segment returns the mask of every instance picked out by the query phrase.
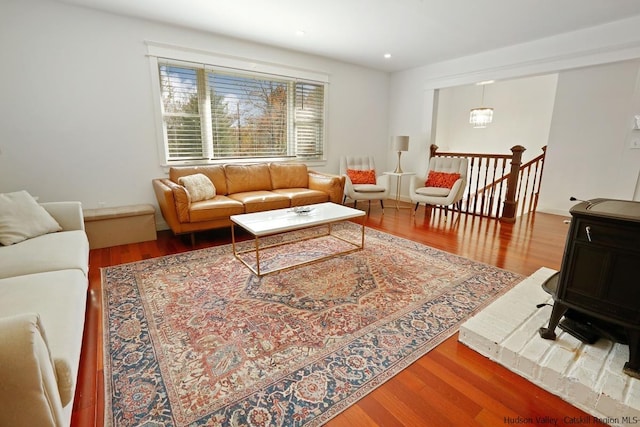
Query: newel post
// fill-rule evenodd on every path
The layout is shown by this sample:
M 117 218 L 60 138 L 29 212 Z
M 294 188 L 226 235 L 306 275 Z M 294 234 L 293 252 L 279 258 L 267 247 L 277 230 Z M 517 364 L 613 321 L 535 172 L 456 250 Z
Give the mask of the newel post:
M 430 158 L 431 158 L 435 156 L 437 151 L 439 147 L 437 146 L 438 145 L 432 144 L 430 146 Z
M 522 153 L 526 150 L 523 146 L 517 145 L 511 148 L 512 154 L 510 174 L 507 180 L 507 191 L 503 206 L 502 215 L 500 219 L 502 221 L 511 223 L 515 222 L 517 207 L 517 201 L 515 200 L 519 174 L 521 163 L 522 165 Z

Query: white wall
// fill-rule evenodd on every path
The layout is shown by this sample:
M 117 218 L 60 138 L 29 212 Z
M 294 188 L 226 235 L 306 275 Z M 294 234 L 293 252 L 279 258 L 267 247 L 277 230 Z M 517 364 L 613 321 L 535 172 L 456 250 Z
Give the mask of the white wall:
M 493 122 L 485 128 L 474 128 L 469 122 L 469 110 L 480 106 L 482 97 L 482 86 L 474 85 L 465 85 L 439 90 L 437 119 L 435 143 L 441 151 L 448 151 L 509 154 L 511 146 L 522 145 L 527 149 L 522 156 L 525 162 L 543 153 L 541 148 L 547 144 L 554 105 L 557 77 L 556 73 L 548 75 L 498 81 L 492 84 L 485 85 L 484 105 L 494 108 Z
M 136 203 L 156 203 L 150 180 L 165 175 L 158 156 L 150 72 L 144 41 L 152 41 L 166 43 L 277 64 L 324 72 L 330 74 L 327 162 L 313 168 L 338 173 L 340 155 L 366 152 L 375 156 L 381 166 L 391 154 L 388 144 L 388 74 L 344 63 L 166 25 L 104 13 L 48 0 L 13 1 L 0 1 L 0 51 L 3 55 L 0 76 L 0 193 L 24 189 L 43 200 L 81 200 L 86 208 L 96 208 L 101 201 L 108 207 Z
M 419 70 L 410 70 L 405 72 L 393 74 L 390 92 L 390 104 L 389 131 L 391 135 L 408 135 L 410 139 L 408 152 L 402 154 L 402 167 L 405 172 L 414 172 L 425 171 L 428 163 L 429 147 L 434 138 L 435 126 L 431 126 L 435 121 L 436 92 L 432 90 L 424 91 L 419 83 L 422 79 Z M 408 200 L 409 180 L 405 178 L 402 184 L 401 195 L 402 200 Z M 397 160 L 397 156 L 390 156 L 387 163 L 388 170 L 394 169 Z M 396 187 L 392 183 L 393 194 Z
M 389 124 L 390 135 L 403 130 L 411 136 L 410 152 L 403 163 L 403 170 L 425 171 L 429 145 L 435 138 L 434 101 L 437 97 L 437 90 L 491 79 L 502 80 L 528 76 L 541 75 L 640 58 L 640 17 L 629 19 L 533 42 L 518 45 L 392 74 L 390 87 L 391 105 Z M 629 83 L 630 76 L 625 83 L 614 82 L 614 92 L 619 95 L 618 84 L 624 85 L 622 102 L 624 111 L 616 104 L 615 121 L 599 130 L 597 125 L 583 121 L 583 129 L 574 135 L 588 134 L 590 125 L 595 125 L 598 132 L 587 139 L 569 137 L 571 130 L 563 135 L 564 143 L 570 145 L 578 153 L 586 143 L 594 154 L 602 153 L 604 147 L 616 146 L 617 158 L 596 156 L 569 162 L 558 151 L 549 153 L 539 209 L 566 214 L 571 204 L 563 200 L 571 194 L 561 194 L 563 182 L 582 176 L 585 169 L 593 173 L 617 175 L 618 181 L 606 179 L 597 196 L 612 197 L 616 194 L 623 194 L 630 199 L 637 186 L 638 172 L 637 150 L 620 150 L 622 140 L 632 138 L 640 131 L 629 132 L 633 115 L 640 113 L 638 82 Z M 577 92 L 561 91 L 559 76 L 556 103 L 566 104 L 566 111 L 580 111 L 586 101 L 599 101 L 595 98 L 586 99 Z M 554 141 L 558 144 L 559 129 L 554 126 L 555 111 L 550 132 L 549 151 Z M 619 79 L 619 73 L 614 72 L 610 75 L 606 72 L 597 77 L 606 81 Z M 607 96 L 601 108 L 611 108 L 616 99 Z M 554 173 L 553 169 L 562 165 L 563 173 Z M 624 190 L 619 189 L 620 183 L 624 183 Z
M 633 116 L 640 113 L 640 90 L 638 83 L 640 76 L 640 59 L 562 72 L 559 76 L 557 93 L 549 140 L 548 155 L 541 190 L 539 210 L 563 214 L 575 203 L 568 200 L 571 195 L 583 200 L 600 197 L 633 200 L 640 173 L 640 149 L 630 149 L 630 141 L 640 138 L 640 130 L 633 130 Z

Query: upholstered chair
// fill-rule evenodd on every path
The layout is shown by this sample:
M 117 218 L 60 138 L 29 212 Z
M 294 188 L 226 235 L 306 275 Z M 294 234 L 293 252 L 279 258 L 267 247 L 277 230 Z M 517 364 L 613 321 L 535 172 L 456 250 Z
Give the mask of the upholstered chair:
M 427 205 L 437 205 L 445 207 L 445 217 L 449 206 L 459 206 L 462 200 L 467 183 L 468 159 L 459 157 L 442 157 L 434 156 L 429 161 L 429 166 L 425 175 L 419 175 L 413 176 L 410 182 L 410 198 L 415 204 L 414 215 L 420 203 Z
M 369 201 L 368 212 L 370 209 L 372 200 L 379 200 L 384 214 L 384 200 L 388 198 L 390 189 L 388 175 L 379 175 L 376 169 L 374 160 L 372 156 L 342 156 L 340 162 L 340 174 L 346 176 L 343 204 L 348 199 L 354 200 L 354 209 L 359 201 Z

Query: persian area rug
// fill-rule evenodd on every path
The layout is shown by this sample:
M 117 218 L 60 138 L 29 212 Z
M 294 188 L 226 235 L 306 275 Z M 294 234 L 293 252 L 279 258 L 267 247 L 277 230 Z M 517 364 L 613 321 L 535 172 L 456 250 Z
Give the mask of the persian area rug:
M 364 250 L 260 278 L 234 257 L 230 245 L 221 246 L 102 269 L 104 317 L 105 426 L 315 426 L 326 422 L 452 335 L 463 321 L 521 280 L 522 276 L 367 228 Z M 338 250 L 346 243 L 328 236 L 270 248 L 260 260 L 268 265 L 288 264 Z M 333 229 L 352 242 L 360 238 L 360 226 L 349 222 Z M 273 243 L 292 237 L 288 235 L 271 237 Z

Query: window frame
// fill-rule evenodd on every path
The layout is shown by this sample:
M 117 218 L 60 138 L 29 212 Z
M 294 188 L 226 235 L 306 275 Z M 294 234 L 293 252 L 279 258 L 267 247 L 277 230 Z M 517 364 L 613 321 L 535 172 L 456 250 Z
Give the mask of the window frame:
M 204 164 L 237 163 L 281 161 L 290 161 L 295 160 L 311 165 L 326 165 L 327 153 L 327 127 L 328 109 L 329 75 L 325 73 L 300 68 L 296 68 L 270 63 L 253 61 L 249 59 L 219 54 L 202 50 L 188 48 L 146 41 L 150 69 L 154 110 L 156 121 L 156 135 L 159 160 L 161 167 Z M 277 157 L 198 159 L 169 160 L 169 153 L 164 134 L 164 122 L 160 84 L 159 63 L 167 61 L 178 66 L 192 67 L 196 65 L 202 66 L 209 71 L 235 71 L 241 73 L 245 73 L 249 76 L 282 78 L 323 85 L 324 93 L 322 157 L 317 159 L 308 159 L 288 156 L 282 157 Z

